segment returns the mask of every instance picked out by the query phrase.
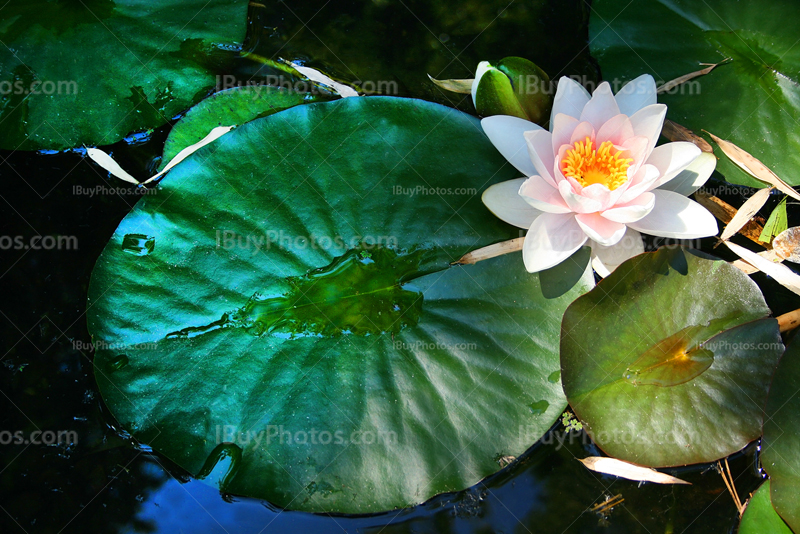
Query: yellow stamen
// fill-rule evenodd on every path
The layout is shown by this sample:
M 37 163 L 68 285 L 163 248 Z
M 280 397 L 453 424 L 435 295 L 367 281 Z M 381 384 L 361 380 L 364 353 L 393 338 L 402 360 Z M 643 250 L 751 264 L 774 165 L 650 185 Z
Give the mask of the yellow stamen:
M 610 141 L 604 141 L 596 150 L 591 139 L 587 136 L 584 141 L 578 141 L 574 143 L 574 147 L 567 150 L 561 162 L 561 168 L 564 175 L 575 179 L 584 187 L 598 183 L 607 186 L 609 190 L 614 190 L 627 181 L 627 171 L 633 159 L 620 157 L 621 151 L 617 150 Z

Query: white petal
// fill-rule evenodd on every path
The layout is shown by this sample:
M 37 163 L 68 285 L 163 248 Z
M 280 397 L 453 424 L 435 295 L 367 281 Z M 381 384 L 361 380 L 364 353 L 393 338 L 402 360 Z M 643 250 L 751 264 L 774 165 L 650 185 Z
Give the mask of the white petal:
M 644 246 L 641 235 L 639 232 L 629 227 L 623 237 L 616 245 L 605 247 L 594 241 L 591 242 L 593 260 L 592 261 L 593 266 L 600 276 L 605 277 L 612 272 L 622 263 L 635 256 L 644 252 Z
M 631 122 L 633 126 L 635 135 L 645 137 L 649 139 L 648 148 L 645 154 L 645 158 L 649 156 L 655 145 L 660 135 L 666 114 L 667 108 L 665 104 L 654 104 L 643 108 L 631 116 Z
M 564 201 L 558 189 L 553 186 L 540 176 L 534 174 L 519 187 L 519 196 L 533 207 L 544 212 L 551 213 L 568 213 L 572 211 Z
M 614 222 L 607 219 L 596 213 L 585 213 L 575 215 L 576 221 L 589 238 L 605 246 L 610 246 L 614 245 L 620 241 L 625 233 L 626 229 L 626 225 Z
M 542 213 L 534 208 L 518 194 L 519 188 L 527 178 L 520 178 L 495 184 L 486 189 L 482 196 L 482 201 L 493 214 L 505 222 L 521 228 L 528 229 L 536 217 Z
M 701 150 L 697 146 L 692 143 L 686 142 L 671 142 L 654 148 L 646 162 L 648 164 L 653 165 L 659 170 L 660 174 L 659 178 L 652 183 L 653 188 L 668 182 L 684 169 L 701 154 Z
M 703 152 L 691 163 L 682 171 L 669 181 L 659 186 L 658 189 L 673 191 L 682 195 L 687 196 L 692 194 L 704 185 L 715 169 L 717 159 L 713 154 Z
M 560 113 L 579 119 L 584 107 L 589 101 L 591 97 L 588 91 L 579 83 L 567 77 L 561 77 L 558 83 L 556 94 L 554 100 L 550 118 L 551 132 L 554 124 L 554 118 Z
M 716 235 L 718 231 L 717 222 L 713 215 L 702 206 L 682 195 L 669 191 L 655 190 L 651 192 L 657 197 L 653 210 L 641 220 L 629 224 L 629 226 L 643 233 L 664 237 L 682 239 L 691 239 Z
M 650 192 L 645 192 L 629 203 L 622 205 L 618 205 L 601 213 L 602 217 L 615 222 L 626 224 L 640 220 L 651 212 L 655 204 L 655 195 Z
M 473 83 L 471 89 L 471 93 L 473 104 L 477 109 L 476 98 L 476 94 L 478 85 L 481 79 L 485 73 L 489 70 L 493 68 L 488 61 L 481 61 L 478 65 Z
M 580 120 L 590 122 L 596 131 L 600 129 L 604 124 L 615 116 L 621 114 L 608 82 L 602 82 L 594 92 L 590 100 L 583 109 L 580 116 Z
M 644 74 L 627 83 L 615 96 L 618 105 L 621 113 L 631 116 L 644 107 L 657 103 L 656 85 L 652 76 L 648 74 Z
M 554 160 L 554 154 L 552 148 L 552 134 L 548 131 L 543 129 L 533 131 L 525 132 L 524 137 L 527 143 L 529 156 L 537 172 L 536 173 L 555 186 L 555 181 L 552 175 Z
M 523 134 L 527 131 L 543 129 L 538 125 L 529 121 L 515 117 L 500 115 L 483 118 L 481 124 L 484 131 L 498 151 L 516 168 L 527 177 L 536 174 L 535 167 L 530 159 L 526 141 Z
M 573 214 L 552 214 L 546 213 L 539 216 L 532 224 L 525 238 L 523 246 L 523 258 L 527 272 L 538 272 L 557 265 L 569 257 L 587 241 L 587 237 L 575 220 Z

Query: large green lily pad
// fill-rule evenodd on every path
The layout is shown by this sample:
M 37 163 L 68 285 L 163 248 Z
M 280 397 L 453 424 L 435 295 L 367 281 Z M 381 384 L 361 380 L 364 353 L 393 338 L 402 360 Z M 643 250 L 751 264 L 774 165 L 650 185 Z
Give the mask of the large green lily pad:
M 776 320 L 772 319 L 760 291 L 752 280 L 727 262 L 702 258 L 689 250 L 661 248 L 658 252 L 640 255 L 624 263 L 592 291 L 576 300 L 566 311 L 562 325 L 561 360 L 564 390 L 574 411 L 595 442 L 610 456 L 647 466 L 662 467 L 714 461 L 735 452 L 760 435 L 763 411 L 773 371 L 783 350 Z
M 243 125 L 173 168 L 154 195 L 145 196 L 122 222 L 96 264 L 89 291 L 88 321 L 96 345 L 95 372 L 103 396 L 114 415 L 135 437 L 226 492 L 261 497 L 288 509 L 364 513 L 417 504 L 440 492 L 464 489 L 500 468 L 499 457 L 520 454 L 544 434 L 567 405 L 558 379 L 559 321 L 568 304 L 592 285 L 588 248 L 559 268 L 535 277 L 526 273 L 518 253 L 463 267 L 449 266 L 467 251 L 518 235 L 516 230 L 496 219 L 480 202 L 480 193 L 491 184 L 517 176 L 482 133 L 478 120 L 452 109 L 418 100 L 375 97 L 300 106 Z
M 770 480 L 766 480 L 753 494 L 748 503 L 740 523 L 738 534 L 792 534 L 791 530 L 776 512 L 770 499 Z
M 659 101 L 668 105 L 667 117 L 698 132 L 704 129 L 733 142 L 757 157 L 790 184 L 800 185 L 800 140 L 796 119 L 800 114 L 800 48 L 796 47 L 797 33 L 791 21 L 800 19 L 800 4 L 792 0 L 766 0 L 762 2 L 733 2 L 726 0 L 658 0 L 650 2 L 631 2 L 627 0 L 598 0 L 591 5 L 590 40 L 592 53 L 598 59 L 605 79 L 617 84 L 648 72 L 662 83 L 702 68 L 701 63 L 716 63 L 731 57 L 732 62 L 669 93 L 659 95 Z M 720 154 L 719 170 L 730 182 L 758 187 L 765 186 L 745 173 Z
M 796 532 L 800 532 L 800 460 L 800 343 L 795 340 L 790 343 L 777 368 L 770 392 L 767 404 L 762 445 L 762 464 L 771 477 L 771 500 L 778 513 Z
M 114 143 L 132 132 L 160 126 L 204 96 L 216 81 L 214 71 L 226 63 L 230 48 L 239 48 L 245 36 L 247 0 L 167 0 L 155 2 L 139 0 L 85 0 L 81 1 L 12 1 L 3 6 L 0 26 L 0 88 L 4 90 L 0 96 L 0 148 L 13 150 L 62 149 L 82 145 L 104 145 Z

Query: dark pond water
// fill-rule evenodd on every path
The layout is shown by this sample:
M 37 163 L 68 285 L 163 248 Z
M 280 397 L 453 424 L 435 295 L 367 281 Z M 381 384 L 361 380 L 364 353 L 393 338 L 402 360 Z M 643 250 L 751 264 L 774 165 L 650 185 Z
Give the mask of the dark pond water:
M 213 533 L 308 532 L 633 533 L 734 532 L 738 516 L 720 476 L 711 465 L 673 471 L 693 485 L 689 486 L 644 485 L 594 474 L 583 468 L 576 458 L 599 453 L 584 435 L 557 426 L 518 461 L 477 486 L 455 494 L 442 495 L 418 507 L 364 517 L 329 516 L 283 511 L 261 501 L 220 494 L 119 431 L 99 396 L 92 371 L 92 351 L 85 321 L 86 293 L 91 270 L 107 240 L 138 199 L 136 190 L 110 178 L 85 160 L 79 152 L 50 155 L 3 152 L 0 176 L 4 236 L 20 236 L 26 244 L 33 235 L 74 237 L 68 250 L 37 250 L 11 247 L 0 252 L 0 330 L 3 342 L 0 372 L 1 413 L 0 476 L 0 533 L 114 532 Z M 529 57 L 551 74 L 583 74 L 594 80 L 600 75 L 587 50 L 586 6 L 577 1 L 479 2 L 388 0 L 331 3 L 315 0 L 296 3 L 270 2 L 252 6 L 247 47 L 262 56 L 301 59 L 350 81 L 396 81 L 399 95 L 433 99 L 472 112 L 469 100 L 445 95 L 427 83 L 426 72 L 438 78 L 468 78 L 479 60 L 514 55 Z M 154 166 L 169 127 L 134 141 L 107 147 L 124 167 L 143 177 Z M 742 498 L 758 486 L 757 443 L 731 459 L 732 472 Z M 243 81 L 271 75 L 256 62 L 239 59 L 225 72 Z M 772 282 L 757 277 L 775 313 L 788 312 L 785 293 Z M 61 444 L 14 444 L 10 431 L 26 434 L 42 430 L 42 441 L 64 432 Z M 591 511 L 592 507 L 619 494 L 624 501 L 604 515 Z

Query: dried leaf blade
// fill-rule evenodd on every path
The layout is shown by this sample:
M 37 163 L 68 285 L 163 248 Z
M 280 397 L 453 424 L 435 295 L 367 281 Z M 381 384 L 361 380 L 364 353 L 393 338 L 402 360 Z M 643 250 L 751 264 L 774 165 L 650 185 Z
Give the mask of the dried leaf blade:
M 779 177 L 759 160 L 746 151 L 729 141 L 720 138 L 709 132 L 707 132 L 728 158 L 743 170 L 755 178 L 775 187 L 784 193 L 800 201 L 800 194 L 793 188 Z
M 690 485 L 690 483 L 652 469 L 643 467 L 613 458 L 603 457 L 590 457 L 583 459 L 578 459 L 584 466 L 593 471 L 641 482 L 649 482 L 661 484 L 681 484 Z
M 726 246 L 732 250 L 737 255 L 749 263 L 774 279 L 779 283 L 796 294 L 800 295 L 800 276 L 795 273 L 786 266 L 780 263 L 775 263 L 745 248 L 730 242 L 725 242 Z
M 663 122 L 662 135 L 671 141 L 685 141 L 693 143 L 704 152 L 709 153 L 713 153 L 713 147 L 704 139 L 696 134 L 691 130 L 677 123 L 668 119 Z
M 471 89 L 475 79 L 455 79 L 439 80 L 434 78 L 428 74 L 429 79 L 436 85 L 441 88 L 448 91 L 463 94 L 471 94 Z
M 714 64 L 701 63 L 701 65 L 708 65 L 706 68 L 686 74 L 665 83 L 657 88 L 657 94 L 667 92 L 685 82 L 697 77 L 708 74 L 715 68 L 719 66 L 730 62 L 733 58 L 726 58 L 723 60 Z
M 748 199 L 739 209 L 723 231 L 720 237 L 721 241 L 726 241 L 732 237 L 747 224 L 764 205 L 769 198 L 772 187 L 759 190 Z

